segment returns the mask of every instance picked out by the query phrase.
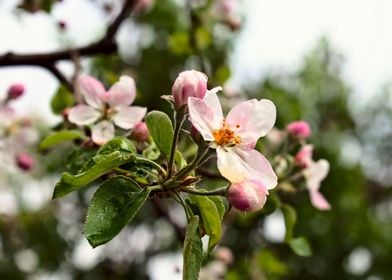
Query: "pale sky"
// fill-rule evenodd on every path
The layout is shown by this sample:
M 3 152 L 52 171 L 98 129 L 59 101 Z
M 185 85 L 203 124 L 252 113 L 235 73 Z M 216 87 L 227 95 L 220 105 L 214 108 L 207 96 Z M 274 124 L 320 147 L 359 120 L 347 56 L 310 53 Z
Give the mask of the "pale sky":
M 389 29 L 392 25 L 392 1 L 387 0 L 243 0 L 246 19 L 244 28 L 236 41 L 236 50 L 231 60 L 234 75 L 232 79 L 235 83 L 260 79 L 269 70 L 294 70 L 305 54 L 314 47 L 319 38 L 326 36 L 335 48 L 345 55 L 346 60 L 343 73 L 350 86 L 361 96 L 371 97 L 384 83 L 392 79 L 392 33 Z M 46 15 L 39 13 L 32 16 L 20 14 L 17 19 L 7 11 L 16 0 L 0 0 L 0 54 L 10 50 L 22 52 L 55 50 L 59 45 L 55 21 Z M 45 71 L 35 68 L 1 68 L 0 73 L 0 97 L 4 95 L 6 89 L 11 82 L 22 81 L 27 85 L 28 90 L 26 96 L 15 106 L 28 112 L 32 111 L 42 114 L 46 119 L 51 115 L 48 101 L 58 82 Z M 64 0 L 53 12 L 55 18 L 70 21 L 69 36 L 76 45 L 81 45 L 96 39 L 102 34 L 104 26 L 103 14 L 87 0 Z M 77 20 L 83 17 L 83 21 Z

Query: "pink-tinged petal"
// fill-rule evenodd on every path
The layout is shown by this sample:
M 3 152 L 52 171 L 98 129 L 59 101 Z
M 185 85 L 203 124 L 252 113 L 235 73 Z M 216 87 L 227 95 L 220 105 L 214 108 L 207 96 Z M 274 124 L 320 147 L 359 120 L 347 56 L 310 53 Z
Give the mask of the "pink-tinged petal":
M 210 106 L 207 105 L 202 99 L 190 97 L 188 100 L 188 108 L 190 120 L 192 124 L 199 132 L 202 136 L 204 140 L 209 141 L 213 141 L 214 139 L 212 132 L 218 127 L 214 125 L 214 118 L 215 116 L 213 111 Z
M 239 104 L 230 111 L 226 119 L 227 124 L 230 126 L 241 139 L 241 144 L 253 148 L 259 138 L 266 135 L 271 130 L 275 123 L 276 117 L 276 106 L 270 101 L 265 99 L 258 101 L 254 99 Z
M 261 181 L 265 185 L 267 189 L 273 189 L 277 184 L 277 177 L 268 160 L 261 154 L 257 151 L 252 149 L 230 148 L 217 147 L 217 154 L 218 160 L 217 164 L 221 175 L 231 182 L 236 183 L 248 180 L 254 180 Z
M 217 94 L 218 92 L 223 90 L 224 89 L 220 86 L 216 86 L 218 87 L 215 87 L 209 90 L 207 90 L 207 93 L 212 94 Z
M 118 112 L 114 115 L 113 115 L 112 119 L 116 125 L 124 129 L 131 129 L 135 127 L 144 117 L 146 113 L 147 109 L 143 107 L 135 106 L 129 106 L 131 107 L 126 107 L 120 108 Z
M 94 108 L 99 109 L 103 109 L 104 104 L 105 100 L 105 89 L 102 83 L 93 77 L 91 76 L 83 76 L 78 80 L 78 84 L 80 91 L 84 98 L 87 104 Z
M 308 190 L 317 190 L 320 188 L 320 184 L 322 180 L 326 177 L 329 171 L 329 162 L 323 159 L 322 159 L 315 162 L 311 162 L 309 166 L 303 171 L 306 180 L 307 186 Z
M 135 82 L 133 78 L 129 76 L 121 76 L 119 80 L 119 81 L 114 84 L 113 85 L 107 93 L 106 100 L 108 104 L 112 107 L 117 108 L 126 107 L 133 103 L 134 100 L 136 95 L 136 89 Z
M 89 106 L 80 104 L 82 105 L 73 106 L 69 111 L 68 116 L 68 120 L 72 123 L 79 125 L 88 125 L 93 123 L 97 121 L 101 116 L 101 112 Z
M 223 116 L 222 107 L 218 97 L 216 93 L 217 91 L 221 90 L 221 87 L 217 87 L 213 89 L 208 91 L 203 99 L 204 102 L 210 107 L 214 114 L 214 120 L 213 118 L 214 128 L 219 128 L 222 126 L 223 120 Z
M 115 129 L 113 124 L 111 122 L 107 121 L 103 121 L 93 126 L 92 131 L 92 138 L 93 142 L 99 145 L 102 145 L 114 138 Z
M 321 193 L 317 190 L 310 190 L 309 192 L 312 205 L 316 208 L 320 210 L 327 210 L 331 209 L 331 207 L 329 203 Z
M 313 151 L 313 145 L 309 144 L 302 146 L 301 148 L 297 153 L 294 160 L 296 164 L 302 167 L 307 167 L 311 165 L 313 161 L 312 159 Z

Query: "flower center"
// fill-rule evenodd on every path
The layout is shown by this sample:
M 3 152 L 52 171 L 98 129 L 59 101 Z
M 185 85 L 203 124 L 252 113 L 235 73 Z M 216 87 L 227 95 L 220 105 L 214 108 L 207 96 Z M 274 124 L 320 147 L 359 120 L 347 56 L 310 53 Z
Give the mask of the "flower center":
M 234 131 L 224 122 L 221 128 L 214 131 L 213 130 L 213 135 L 216 143 L 221 146 L 228 146 L 226 145 L 232 146 L 236 145 L 240 143 L 240 137 L 235 135 Z

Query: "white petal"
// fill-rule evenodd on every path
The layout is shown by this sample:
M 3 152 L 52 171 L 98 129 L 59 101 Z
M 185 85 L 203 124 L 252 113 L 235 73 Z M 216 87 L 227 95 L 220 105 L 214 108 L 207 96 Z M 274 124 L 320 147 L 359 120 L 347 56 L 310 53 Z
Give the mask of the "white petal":
M 304 170 L 304 174 L 307 184 L 308 189 L 313 190 L 317 190 L 320 188 L 320 184 L 322 180 L 326 177 L 329 171 L 329 163 L 326 159 L 322 159 L 316 162 L 311 162 L 310 166 Z
M 217 149 L 218 164 L 217 162 L 218 168 L 223 177 L 233 183 L 241 182 L 247 180 L 259 180 L 269 189 L 274 188 L 277 184 L 277 177 L 267 159 L 257 151 L 252 149 L 243 149 L 238 147 L 223 149 L 225 148 L 219 147 Z
M 146 113 L 147 109 L 143 107 L 133 106 L 128 107 L 120 108 L 119 110 L 112 118 L 115 124 L 120 127 L 124 129 L 132 129 L 136 125 L 142 120 Z
M 70 122 L 79 125 L 88 125 L 93 123 L 98 120 L 101 116 L 101 112 L 89 106 L 80 104 L 82 105 L 73 106 L 69 111 L 69 113 L 68 118 Z
M 254 99 L 239 104 L 232 109 L 228 114 L 226 121 L 231 128 L 235 130 L 236 135 L 240 136 L 243 145 L 253 148 L 259 138 L 266 135 L 274 125 L 276 120 L 276 109 L 274 104 L 270 101 L 265 99 L 258 101 Z
M 136 89 L 135 82 L 133 78 L 129 76 L 121 76 L 119 80 L 119 81 L 114 84 L 113 85 L 107 93 L 106 99 L 108 104 L 112 107 L 118 108 L 125 107 L 126 107 L 133 103 L 134 100 L 136 95 Z
M 199 132 L 206 141 L 214 141 L 213 133 L 212 135 L 213 130 L 217 128 L 214 124 L 213 119 L 214 121 L 214 113 L 210 106 L 209 106 L 202 100 L 198 98 L 189 97 L 188 102 L 188 108 L 190 120 L 192 124 Z
M 222 124 L 223 120 L 223 116 L 221 104 L 218 97 L 216 93 L 217 91 L 221 90 L 221 87 L 217 87 L 213 89 L 208 91 L 203 99 L 204 102 L 210 107 L 214 114 L 214 119 L 212 120 L 215 128 L 220 128 Z
M 102 109 L 104 105 L 105 97 L 105 89 L 102 83 L 93 77 L 91 76 L 84 76 L 80 78 L 79 77 L 78 84 L 80 91 L 84 98 L 87 104 L 94 108 L 98 109 Z
M 107 121 L 103 121 L 92 127 L 92 138 L 93 142 L 99 145 L 102 145 L 114 138 L 114 135 L 115 131 L 114 126 L 111 122 Z

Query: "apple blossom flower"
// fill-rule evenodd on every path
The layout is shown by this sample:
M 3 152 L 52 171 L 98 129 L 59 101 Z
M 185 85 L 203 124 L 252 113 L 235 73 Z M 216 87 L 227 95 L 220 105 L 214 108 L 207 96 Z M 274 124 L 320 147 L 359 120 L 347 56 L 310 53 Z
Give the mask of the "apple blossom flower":
M 248 180 L 250 181 L 246 181 L 239 183 L 231 184 L 228 190 L 228 195 L 227 193 L 228 200 L 233 207 L 241 211 L 249 212 L 256 211 L 262 209 L 266 201 L 268 193 L 268 190 L 261 181 Z
M 306 121 L 296 121 L 289 123 L 286 128 L 290 135 L 291 135 L 294 137 L 302 139 L 308 138 L 311 134 L 311 129 L 309 125 Z
M 302 172 L 304 176 L 309 193 L 312 205 L 320 210 L 329 210 L 331 207 L 327 200 L 325 198 L 319 191 L 321 181 L 325 179 L 329 171 L 329 164 L 327 160 L 321 159 L 316 162 L 312 159 L 313 149 L 313 145 L 307 144 L 309 145 L 304 145 L 296 155 L 295 158 L 295 163 L 300 166 L 305 167 Z
M 79 79 L 78 83 L 82 95 L 87 105 L 83 104 L 76 105 L 69 110 L 68 116 L 69 122 L 79 125 L 92 125 L 92 139 L 94 143 L 101 145 L 114 138 L 115 129 L 114 124 L 119 127 L 126 130 L 133 129 L 143 118 L 146 113 L 146 108 L 135 106 L 130 106 L 134 101 L 136 93 L 136 89 L 134 79 L 128 76 L 121 76 L 119 80 L 107 92 L 101 82 L 90 76 L 85 76 Z
M 13 100 L 17 99 L 23 95 L 25 91 L 25 86 L 21 83 L 14 83 L 16 84 L 12 84 L 8 89 L 7 94 L 7 100 Z
M 277 178 L 268 160 L 254 148 L 257 141 L 261 136 L 265 136 L 271 129 L 275 123 L 276 115 L 276 110 L 275 106 L 271 101 L 264 99 L 259 101 L 255 99 L 243 102 L 235 106 L 224 119 L 220 102 L 214 90 L 208 91 L 203 99 L 194 97 L 190 97 L 188 101 L 188 108 L 191 123 L 199 132 L 205 141 L 209 142 L 211 148 L 215 148 L 217 153 L 217 163 L 218 169 L 223 177 L 233 183 L 239 183 L 248 180 L 252 180 L 260 181 L 269 189 L 274 188 L 277 184 Z
M 174 83 L 172 89 L 172 94 L 174 98 L 175 107 L 180 108 L 188 103 L 188 98 L 191 97 L 203 98 L 207 91 L 207 82 L 208 78 L 204 73 L 194 70 L 187 70 L 189 71 L 184 71 L 179 74 Z

